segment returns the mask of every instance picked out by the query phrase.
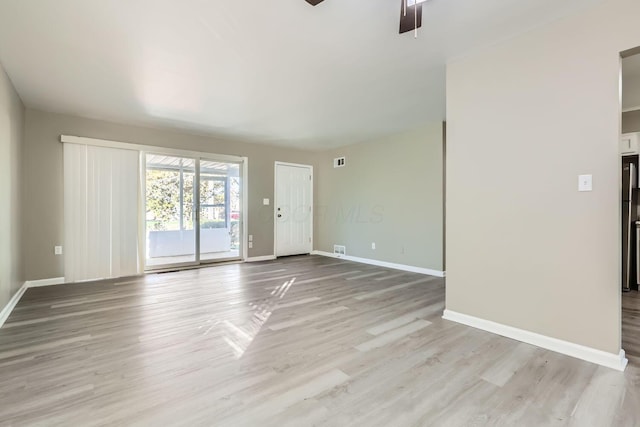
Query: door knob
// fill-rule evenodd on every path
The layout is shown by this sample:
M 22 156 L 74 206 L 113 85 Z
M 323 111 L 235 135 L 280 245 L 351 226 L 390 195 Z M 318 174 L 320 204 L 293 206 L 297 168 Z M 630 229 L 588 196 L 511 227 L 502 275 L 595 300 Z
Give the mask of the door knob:
M 279 218 L 283 216 L 280 214 L 277 215 L 278 219 Z

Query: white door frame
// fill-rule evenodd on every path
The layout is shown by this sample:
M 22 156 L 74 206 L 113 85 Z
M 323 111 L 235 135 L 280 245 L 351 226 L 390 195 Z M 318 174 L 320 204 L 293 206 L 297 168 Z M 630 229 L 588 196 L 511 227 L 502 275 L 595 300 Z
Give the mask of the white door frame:
M 308 168 L 310 170 L 311 178 L 310 198 L 311 202 L 310 221 L 310 235 L 311 239 L 310 244 L 309 253 L 312 253 L 314 242 L 314 233 L 313 235 L 314 225 L 314 173 L 312 165 L 292 163 L 287 162 L 275 161 L 274 166 L 274 193 L 273 216 L 273 223 L 274 247 L 273 249 L 274 257 L 278 257 L 277 250 L 277 208 L 278 204 L 277 183 L 277 169 L 278 165 Z

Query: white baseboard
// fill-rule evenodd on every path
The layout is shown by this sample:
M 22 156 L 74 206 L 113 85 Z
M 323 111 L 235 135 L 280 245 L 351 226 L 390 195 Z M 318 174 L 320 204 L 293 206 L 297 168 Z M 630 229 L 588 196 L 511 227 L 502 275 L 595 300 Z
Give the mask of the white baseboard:
M 2 327 L 9 316 L 13 310 L 28 287 L 26 281 L 12 297 L 4 308 L 0 312 L 0 327 Z
M 624 350 L 620 350 L 619 354 L 610 353 L 592 348 L 528 331 L 483 319 L 449 310 L 444 310 L 443 319 L 452 321 L 489 332 L 519 341 L 530 344 L 556 352 L 620 371 L 624 371 L 628 362 L 625 356 Z
M 27 288 L 34 287 L 50 286 L 55 285 L 64 284 L 66 278 L 62 277 L 45 279 L 37 280 L 24 282 Z
M 394 269 L 422 274 L 439 277 L 445 277 L 447 272 L 424 268 L 376 260 L 351 256 L 345 255 L 338 255 L 333 253 L 315 250 L 310 254 L 343 259 L 356 262 Z
M 273 255 L 265 255 L 267 256 L 250 257 L 246 258 L 245 261 L 246 262 L 257 262 L 264 261 L 275 260 L 277 256 Z
M 28 288 L 55 285 L 64 283 L 64 278 L 53 278 L 51 279 L 45 279 L 41 280 L 29 281 L 24 282 L 20 288 L 12 297 L 4 308 L 0 312 L 0 327 L 2 327 L 8 318 L 11 313 L 18 303 L 21 298 Z

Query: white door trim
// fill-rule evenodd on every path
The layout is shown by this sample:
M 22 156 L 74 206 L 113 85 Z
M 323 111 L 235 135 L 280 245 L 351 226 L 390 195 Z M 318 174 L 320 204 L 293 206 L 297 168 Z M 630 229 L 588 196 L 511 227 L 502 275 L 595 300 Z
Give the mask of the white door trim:
M 287 162 L 275 161 L 274 164 L 274 189 L 273 218 L 274 252 L 274 257 L 278 257 L 277 244 L 277 208 L 278 204 L 277 183 L 277 169 L 278 165 L 308 168 L 310 171 L 311 176 L 310 195 L 311 204 L 310 219 L 310 236 L 311 240 L 309 244 L 309 253 L 313 252 L 314 242 L 314 190 L 314 171 L 312 165 L 292 163 Z

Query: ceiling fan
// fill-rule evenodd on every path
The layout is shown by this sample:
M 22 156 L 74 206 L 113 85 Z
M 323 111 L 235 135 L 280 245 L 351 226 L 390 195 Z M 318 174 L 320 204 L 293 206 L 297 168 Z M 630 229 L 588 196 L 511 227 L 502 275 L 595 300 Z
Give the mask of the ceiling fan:
M 401 34 L 410 31 L 414 31 L 415 38 L 417 36 L 417 29 L 421 27 L 422 23 L 422 3 L 423 3 L 429 0 L 401 0 L 401 10 L 399 32 Z M 306 0 L 310 5 L 315 6 L 322 2 L 324 0 Z

